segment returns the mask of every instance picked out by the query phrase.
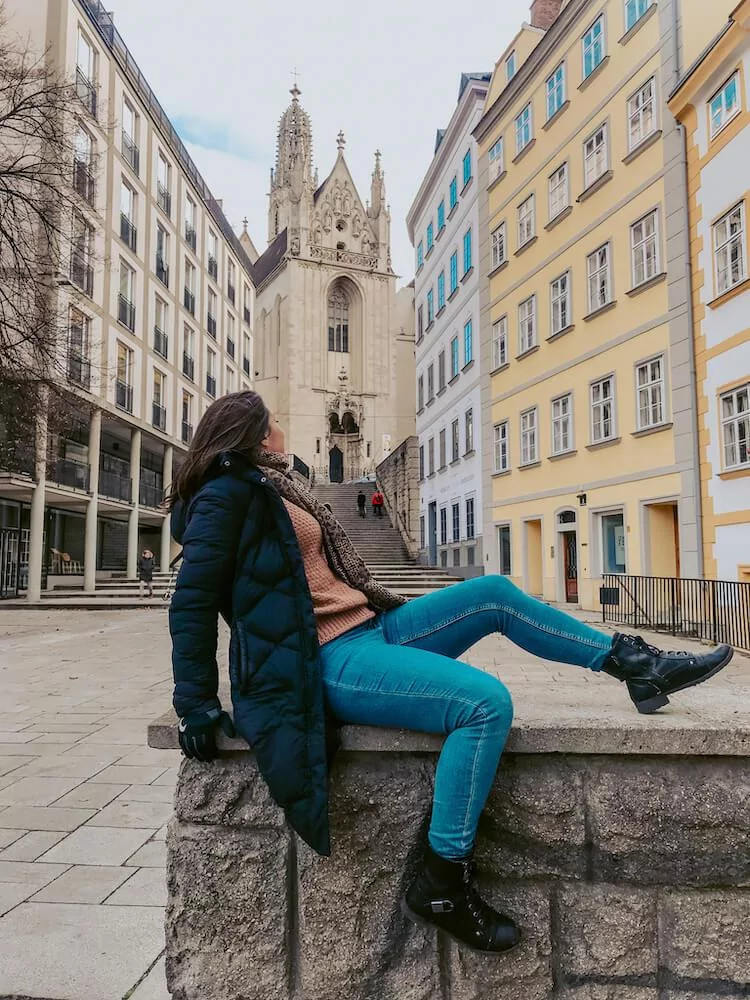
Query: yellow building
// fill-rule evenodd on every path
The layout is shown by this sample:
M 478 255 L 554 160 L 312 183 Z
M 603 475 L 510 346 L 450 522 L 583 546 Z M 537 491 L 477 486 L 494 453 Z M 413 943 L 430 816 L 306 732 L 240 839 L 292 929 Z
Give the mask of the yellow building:
M 474 132 L 479 146 L 481 305 L 484 467 L 486 571 L 506 573 L 532 594 L 596 609 L 605 575 L 701 576 L 702 560 L 699 531 L 695 398 L 689 296 L 684 137 L 665 105 L 678 76 L 681 32 L 678 0 L 571 0 L 561 5 L 544 4 L 551 23 L 510 79 L 502 78 L 506 53 L 499 59 L 484 116 Z
M 750 582 L 750 279 L 747 232 L 750 147 L 750 110 L 747 83 L 750 66 L 750 0 L 743 0 L 707 47 L 704 40 L 703 55 L 687 70 L 670 99 L 670 109 L 686 129 L 691 262 L 700 448 L 702 531 L 706 577 Z

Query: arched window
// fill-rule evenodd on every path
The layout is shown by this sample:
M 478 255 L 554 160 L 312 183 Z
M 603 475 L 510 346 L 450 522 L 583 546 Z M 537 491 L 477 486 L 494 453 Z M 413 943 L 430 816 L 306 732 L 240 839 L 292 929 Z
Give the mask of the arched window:
M 332 352 L 349 353 L 349 302 L 347 296 L 340 286 L 335 286 L 330 293 L 328 301 L 328 350 Z

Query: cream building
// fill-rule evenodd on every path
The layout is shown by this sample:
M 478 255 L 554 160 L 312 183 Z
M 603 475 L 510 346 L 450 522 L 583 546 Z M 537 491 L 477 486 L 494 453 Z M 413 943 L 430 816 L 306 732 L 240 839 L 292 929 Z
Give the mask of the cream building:
M 26 590 L 30 598 L 63 577 L 92 591 L 99 577 L 120 571 L 134 577 L 139 549 L 150 546 L 163 568 L 170 558 L 169 527 L 160 503 L 205 408 L 217 395 L 252 384 L 252 330 L 254 291 L 250 261 L 102 4 L 93 0 L 6 0 L 7 30 L 28 38 L 76 84 L 76 152 L 70 176 L 78 201 L 71 221 L 71 265 L 59 278 L 59 309 L 69 320 L 62 361 L 71 395 L 81 401 L 81 422 L 67 437 L 52 440 L 33 468 L 0 470 L 0 593 L 7 597 Z
M 395 446 L 414 432 L 414 369 L 413 288 L 407 287 L 397 293 L 390 252 L 390 218 L 380 154 L 376 152 L 368 202 L 363 202 L 346 163 L 344 134 L 338 133 L 336 160 L 330 173 L 320 185 L 313 167 L 311 123 L 295 84 L 291 102 L 279 123 L 276 164 L 271 173 L 268 247 L 255 263 L 257 291 L 256 319 L 257 347 L 254 368 L 257 388 L 283 425 L 289 450 L 322 480 L 342 481 L 370 473 Z
M 508 73 L 509 48 L 498 60 L 484 116 L 474 132 L 479 146 L 481 310 L 486 568 L 510 575 L 528 591 L 548 599 L 599 608 L 600 587 L 608 575 L 695 576 L 702 575 L 693 344 L 689 312 L 687 205 L 683 138 L 665 103 L 684 59 L 683 26 L 695 4 L 644 0 L 535 0 L 530 21 L 512 44 L 518 58 Z
M 685 72 L 670 99 L 670 108 L 686 130 L 687 148 L 693 322 L 697 376 L 704 560 L 706 577 L 723 580 L 750 582 L 750 286 L 748 263 L 748 200 L 750 196 L 747 167 L 750 160 L 750 108 L 747 82 L 750 77 L 750 2 L 743 0 L 713 39 L 704 39 L 703 55 Z

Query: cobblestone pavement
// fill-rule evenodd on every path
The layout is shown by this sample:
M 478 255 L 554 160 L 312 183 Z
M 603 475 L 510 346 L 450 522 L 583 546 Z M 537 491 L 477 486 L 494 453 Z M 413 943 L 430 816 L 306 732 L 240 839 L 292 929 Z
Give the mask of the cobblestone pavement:
M 166 615 L 163 609 L 114 612 L 0 610 L 0 999 L 17 996 L 65 1000 L 169 1000 L 164 981 L 165 833 L 180 759 L 175 751 L 149 749 L 146 745 L 146 724 L 169 708 L 172 688 Z M 466 659 L 503 677 L 513 693 L 519 726 L 548 713 L 573 726 L 578 720 L 625 727 L 638 720 L 622 686 L 580 670 L 538 660 L 494 636 L 471 650 Z M 681 695 L 653 725 L 701 727 L 718 725 L 750 729 L 750 660 L 737 656 L 730 668 L 705 687 Z

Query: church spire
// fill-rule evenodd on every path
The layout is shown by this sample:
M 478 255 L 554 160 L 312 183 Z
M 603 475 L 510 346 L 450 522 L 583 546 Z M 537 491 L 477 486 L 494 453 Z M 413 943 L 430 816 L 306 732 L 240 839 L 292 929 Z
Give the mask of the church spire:
M 370 206 L 370 213 L 373 218 L 377 218 L 386 206 L 386 197 L 384 173 L 381 164 L 381 153 L 379 149 L 375 151 L 375 164 L 372 176 Z
M 299 229 L 299 202 L 307 193 L 311 198 L 314 187 L 312 157 L 312 130 L 309 116 L 302 106 L 300 100 L 301 92 L 295 76 L 293 86 L 290 90 L 291 102 L 279 120 L 275 168 L 271 172 L 271 182 L 269 212 L 269 243 L 286 228 Z

